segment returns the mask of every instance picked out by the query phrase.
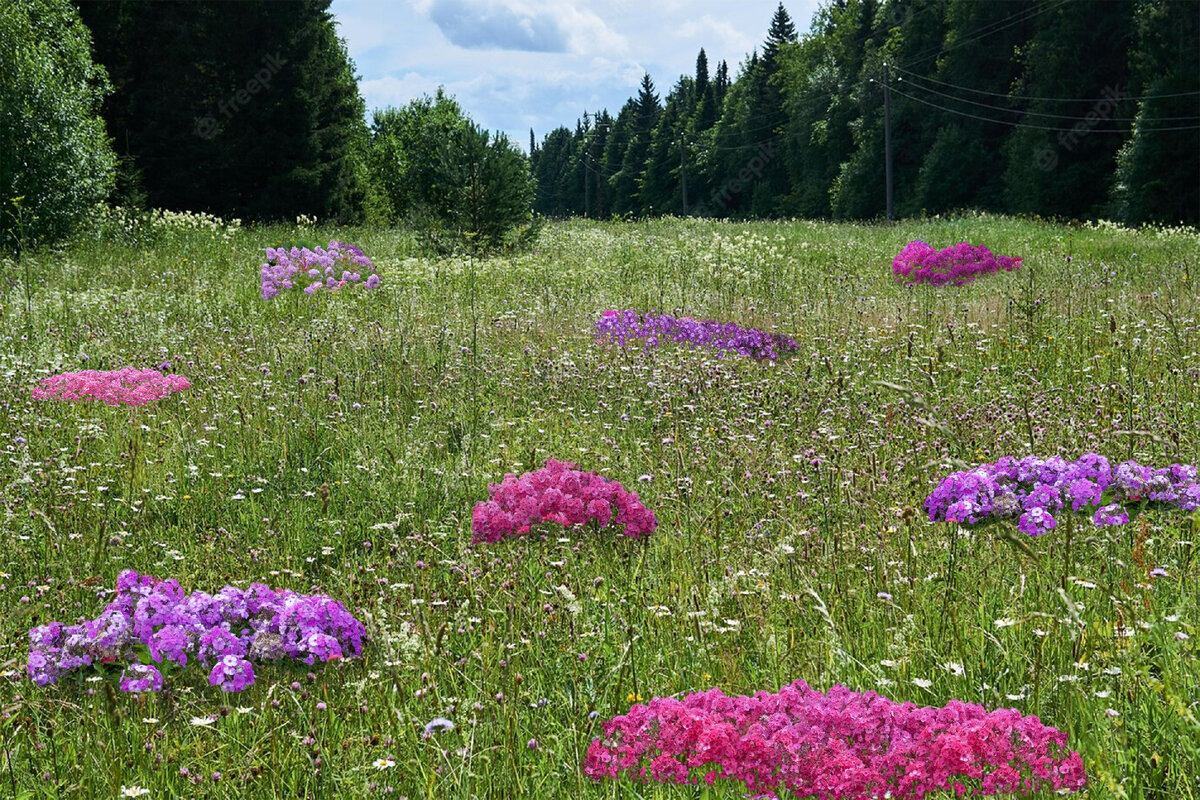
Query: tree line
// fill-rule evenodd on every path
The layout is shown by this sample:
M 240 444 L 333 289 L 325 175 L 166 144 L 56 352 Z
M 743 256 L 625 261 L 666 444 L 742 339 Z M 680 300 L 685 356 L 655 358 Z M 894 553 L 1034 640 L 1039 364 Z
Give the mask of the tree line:
M 693 74 L 681 76 L 662 99 L 649 75 L 615 115 L 603 109 L 531 141 L 528 156 L 503 135 L 485 131 L 443 92 L 367 116 L 354 69 L 326 0 L 171 2 L 152 0 L 8 0 L 0 22 L 0 245 L 10 252 L 63 239 L 101 202 L 268 221 L 310 216 L 339 221 L 413 225 L 438 249 L 493 249 L 527 242 L 540 215 L 879 218 L 884 212 L 883 169 L 886 138 L 893 154 L 896 210 L 902 217 L 964 208 L 1074 218 L 1107 217 L 1129 222 L 1200 222 L 1200 16 L 1195 3 L 1167 0 L 1007 0 L 827 0 L 802 36 L 781 3 L 763 43 L 732 72 L 724 60 L 712 66 L 701 49 Z
M 602 109 L 530 142 L 539 213 L 552 216 L 681 215 L 870 219 L 885 214 L 885 84 L 888 92 L 896 213 L 904 217 L 966 208 L 1070 218 L 1112 217 L 1128 223 L 1200 221 L 1200 11 L 1194 3 L 1165 0 L 1109 0 L 1100 3 L 1065 0 L 832 0 L 820 7 L 807 34 L 801 37 L 782 3 L 774 14 L 764 43 L 743 61 L 733 79 L 724 61 L 712 71 L 702 48 L 693 74 L 680 76 L 662 100 L 649 75 L 615 116 Z

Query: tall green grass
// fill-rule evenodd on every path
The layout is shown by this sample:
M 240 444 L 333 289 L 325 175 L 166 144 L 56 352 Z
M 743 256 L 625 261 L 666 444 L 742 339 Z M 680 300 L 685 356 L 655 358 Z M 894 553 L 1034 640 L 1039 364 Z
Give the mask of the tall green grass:
M 591 783 L 578 768 L 602 721 L 638 700 L 714 687 L 741 694 L 802 679 L 819 688 L 837 683 L 927 705 L 959 699 L 1022 710 L 1068 732 L 1091 774 L 1088 798 L 1200 798 L 1198 520 L 1157 512 L 1124 529 L 1077 524 L 1068 555 L 1062 528 L 1019 551 L 996 533 L 926 523 L 920 503 L 946 471 L 1004 455 L 1100 453 L 1159 465 L 1200 461 L 1199 239 L 1192 231 L 1135 231 L 972 216 L 880 227 L 806 222 L 731 224 L 697 221 L 550 224 L 533 253 L 498 259 L 425 259 L 407 234 L 380 230 L 211 229 L 164 225 L 153 236 L 111 235 L 52 253 L 4 269 L 0 318 L 0 795 L 109 798 L 137 785 L 156 797 L 677 797 L 701 796 L 685 788 Z M 251 691 L 229 697 L 207 686 L 199 669 L 168 676 L 169 692 L 133 700 L 98 670 L 38 690 L 23 676 L 29 626 L 97 614 L 123 568 L 176 578 L 190 591 L 253 581 L 332 594 L 369 620 L 374 639 L 363 658 L 317 669 L 263 666 Z M 661 523 L 647 543 L 566 531 L 488 547 L 470 548 L 470 511 L 492 480 L 539 466 L 548 456 L 577 462 L 637 489 Z M 659 309 L 787 332 L 801 344 L 795 357 L 769 365 L 680 348 L 614 350 L 592 341 L 592 321 L 606 308 Z M 338 236 L 376 258 L 384 283 L 376 293 L 259 300 L 257 274 L 265 246 Z M 192 380 L 192 390 L 137 410 L 31 401 L 37 379 L 64 370 L 166 363 Z M 1023 269 L 958 288 L 905 287 L 891 280 L 891 257 L 913 237 L 941 246 L 964 240 L 1025 259 Z M 424 737 L 424 724 L 441 715 L 457 729 Z M 732 785 L 707 796 L 742 797 Z

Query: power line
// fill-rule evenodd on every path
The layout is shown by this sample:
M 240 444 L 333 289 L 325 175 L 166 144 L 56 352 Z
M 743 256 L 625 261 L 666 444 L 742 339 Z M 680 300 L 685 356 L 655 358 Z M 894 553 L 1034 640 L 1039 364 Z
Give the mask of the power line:
M 941 110 L 945 112 L 982 121 L 1006 125 L 1011 127 L 1024 128 L 1052 131 L 1075 132 L 1075 128 L 1069 128 L 1035 125 L 991 118 L 964 112 L 942 106 L 905 93 L 892 87 L 892 91 L 915 102 Z M 1200 125 L 1184 126 L 1139 128 L 1140 131 L 1183 131 L 1200 130 Z M 1126 128 L 1117 129 L 1105 128 L 1088 128 L 1087 133 L 1116 133 L 1127 135 L 1130 131 Z
M 1007 108 L 962 98 L 927 87 L 909 80 L 907 84 L 921 90 L 959 102 L 1000 112 L 1056 119 L 1066 121 L 1085 121 L 1086 117 L 1078 117 L 1065 114 L 1056 114 Z M 1200 120 L 1200 114 L 1180 117 L 1162 117 L 1151 120 L 1141 119 L 1144 122 L 1185 121 Z M 1106 117 L 1104 121 L 1115 122 L 1130 122 L 1139 121 L 1138 117 Z M 1118 102 L 1123 98 L 1104 98 L 1105 101 Z
M 1045 97 L 1008 94 L 986 91 L 958 85 L 914 73 L 899 67 L 894 67 L 899 71 L 916 78 L 958 90 L 978 94 L 1008 99 L 1032 101 L 1093 103 L 1111 99 L 1107 97 L 1084 98 Z M 1150 99 L 1167 98 L 1186 96 L 1200 96 L 1200 90 L 1195 91 L 1163 94 L 1148 95 L 1121 98 L 1122 100 L 1139 101 Z
M 936 48 L 929 48 L 915 55 L 905 62 L 909 65 L 918 64 L 940 56 L 950 51 L 974 42 L 1010 27 L 1066 5 L 1071 0 L 1061 0 L 1053 5 L 1040 8 L 1036 8 L 1031 11 L 1021 11 L 997 21 L 984 26 L 956 41 L 950 46 L 944 46 L 944 42 Z

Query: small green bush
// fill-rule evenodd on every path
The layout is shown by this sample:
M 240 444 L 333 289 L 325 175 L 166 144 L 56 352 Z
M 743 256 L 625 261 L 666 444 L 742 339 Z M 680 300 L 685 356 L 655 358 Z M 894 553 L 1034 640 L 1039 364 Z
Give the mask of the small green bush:
M 90 59 L 90 35 L 68 0 L 9 0 L 0 19 L 0 245 L 10 252 L 62 240 L 111 190 L 116 162 L 98 111 L 108 87 L 107 73 Z

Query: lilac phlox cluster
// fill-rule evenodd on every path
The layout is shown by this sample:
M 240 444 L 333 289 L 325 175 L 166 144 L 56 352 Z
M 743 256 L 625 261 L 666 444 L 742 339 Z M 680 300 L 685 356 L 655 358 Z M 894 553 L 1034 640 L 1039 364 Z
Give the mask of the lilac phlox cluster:
M 53 622 L 30 629 L 29 675 L 36 684 L 44 686 L 79 668 L 101 663 L 126 662 L 120 688 L 126 691 L 156 691 L 162 688 L 162 676 L 156 666 L 138 663 L 137 649 L 144 647 L 155 664 L 171 663 L 181 668 L 193 660 L 209 667 L 209 683 L 226 691 L 240 691 L 254 682 L 253 662 L 289 659 L 309 664 L 360 655 L 366 634 L 364 626 L 338 602 L 324 595 L 306 595 L 253 583 L 248 589 L 227 586 L 214 595 L 199 591 L 185 594 L 176 580 L 160 580 L 128 570 L 119 576 L 114 597 L 97 618 L 74 625 Z
M 915 240 L 908 243 L 905 247 L 893 260 L 893 271 L 898 280 L 903 280 L 911 284 L 924 283 L 935 285 L 955 284 L 960 285 L 970 282 L 983 275 L 1002 271 L 1014 271 L 1022 265 L 1021 257 L 996 256 L 985 246 L 976 246 L 963 242 L 938 250 L 921 240 Z
M 752 796 L 790 795 L 833 800 L 914 799 L 952 790 L 956 796 L 1031 795 L 1043 788 L 1062 792 L 1082 790 L 1087 780 L 1080 754 L 1066 749 L 1067 735 L 1013 709 L 987 710 L 979 705 L 953 700 L 943 707 L 923 707 L 837 686 L 822 694 L 799 680 L 775 693 L 728 697 L 717 688 L 676 698 L 654 699 L 604 723 L 604 737 L 590 743 L 583 772 L 594 780 L 627 776 L 638 782 L 697 784 L 725 780 L 742 782 Z
M 1017 518 L 1019 530 L 1030 535 L 1041 535 L 1057 527 L 1057 517 L 1067 512 L 1089 513 L 1095 526 L 1125 525 L 1131 519 L 1126 504 L 1141 503 L 1158 504 L 1190 512 L 1200 507 L 1200 486 L 1197 467 L 1179 464 L 1157 469 L 1144 466 L 1130 459 L 1114 467 L 1102 456 L 1090 453 L 1070 462 L 1058 457 L 1043 459 L 1031 456 L 1019 459 L 1009 457 L 965 471 L 955 472 L 943 479 L 924 503 L 932 522 L 954 522 L 971 525 Z
M 799 349 L 797 342 L 789 337 L 760 330 L 743 328 L 735 323 L 679 317 L 651 312 L 644 314 L 631 310 L 605 311 L 596 324 L 596 336 L 601 341 L 614 342 L 623 348 L 633 341 L 643 341 L 646 349 L 656 347 L 663 341 L 671 341 L 715 350 L 722 358 L 727 352 L 759 359 L 773 360 Z
M 283 290 L 302 287 L 304 292 L 310 296 L 322 289 L 333 291 L 350 286 L 362 286 L 365 290 L 379 287 L 380 280 L 373 263 L 360 249 L 347 243 L 331 240 L 327 248 L 318 246 L 314 249 L 295 247 L 289 248 L 266 248 L 266 261 L 260 269 L 262 299 L 271 299 Z
M 555 523 L 570 528 L 594 522 L 600 527 L 616 524 L 623 525 L 623 535 L 634 537 L 647 536 L 655 530 L 657 523 L 654 513 L 642 504 L 636 492 L 629 492 L 619 483 L 596 473 L 580 471 L 575 464 L 550 459 L 543 468 L 520 475 L 507 474 L 499 484 L 488 484 L 490 500 L 475 504 L 472 521 L 473 542 L 497 542 L 503 538 L 524 535 L 539 523 Z
M 41 380 L 31 393 L 34 400 L 55 399 L 69 401 L 99 400 L 110 406 L 141 406 L 179 391 L 190 389 L 190 384 L 186 377 L 176 374 L 165 374 L 153 369 L 141 370 L 131 367 L 108 371 L 85 370 L 64 373 Z

